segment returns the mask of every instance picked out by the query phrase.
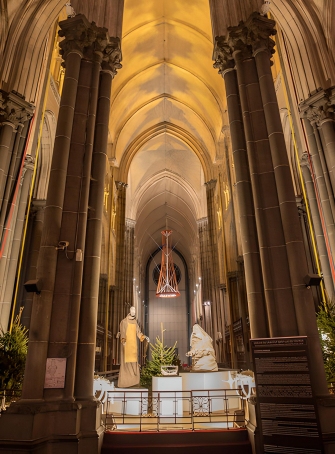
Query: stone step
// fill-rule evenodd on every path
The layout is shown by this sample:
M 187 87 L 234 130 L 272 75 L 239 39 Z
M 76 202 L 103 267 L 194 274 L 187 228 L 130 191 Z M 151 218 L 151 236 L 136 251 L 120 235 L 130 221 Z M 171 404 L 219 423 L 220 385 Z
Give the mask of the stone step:
M 192 431 L 156 432 L 106 432 L 104 436 L 102 454 L 124 454 L 133 452 L 137 454 L 149 454 L 154 453 L 165 454 L 173 452 L 175 454 L 203 454 L 206 452 L 213 454 L 252 454 L 251 446 L 248 440 L 248 435 L 246 429 L 234 429 L 230 430 L 209 430 L 190 432 Z

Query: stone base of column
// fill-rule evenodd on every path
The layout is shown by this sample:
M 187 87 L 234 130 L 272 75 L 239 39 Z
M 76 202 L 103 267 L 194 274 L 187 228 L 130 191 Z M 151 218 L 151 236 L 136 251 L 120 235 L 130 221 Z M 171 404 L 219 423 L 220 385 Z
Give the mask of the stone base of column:
M 104 430 L 102 423 L 102 407 L 99 401 L 88 401 L 69 403 L 37 401 L 19 401 L 10 406 L 8 410 L 2 413 L 0 423 L 0 453 L 5 454 L 21 453 L 26 454 L 97 454 L 101 452 Z
M 248 436 L 252 449 L 252 453 L 255 454 L 261 453 L 262 451 L 261 434 L 259 429 L 257 426 L 256 403 L 255 398 L 250 398 L 247 403 L 247 409 L 246 417 L 247 421 L 246 428 L 248 432 Z

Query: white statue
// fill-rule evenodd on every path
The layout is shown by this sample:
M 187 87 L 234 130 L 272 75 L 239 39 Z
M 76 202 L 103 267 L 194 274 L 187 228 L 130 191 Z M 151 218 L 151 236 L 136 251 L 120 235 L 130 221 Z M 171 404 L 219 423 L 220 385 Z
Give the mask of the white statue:
M 140 374 L 138 362 L 137 336 L 142 343 L 145 338 L 149 344 L 150 339 L 141 332 L 136 320 L 136 311 L 134 306 L 132 306 L 129 313 L 126 318 L 121 321 L 120 326 L 121 350 L 121 360 L 118 383 L 118 387 L 123 388 L 127 388 L 133 386 L 138 385 L 140 381 Z
M 215 357 L 215 351 L 214 351 L 212 338 L 196 323 L 193 327 L 191 338 L 191 350 L 185 356 L 191 356 L 193 360 L 193 365 L 192 370 L 194 371 L 211 372 L 218 371 L 217 363 Z

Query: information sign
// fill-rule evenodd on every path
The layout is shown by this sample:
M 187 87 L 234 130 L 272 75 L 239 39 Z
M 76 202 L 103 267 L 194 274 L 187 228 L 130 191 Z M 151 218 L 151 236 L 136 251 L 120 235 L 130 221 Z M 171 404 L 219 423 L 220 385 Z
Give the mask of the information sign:
M 67 358 L 47 358 L 46 367 L 45 381 L 44 388 L 64 388 L 65 386 L 66 359 Z
M 256 383 L 258 423 L 261 427 L 262 436 L 264 447 L 264 454 L 282 454 L 286 453 L 295 454 L 319 454 L 323 453 L 322 443 L 313 391 L 310 379 L 310 367 L 308 353 L 307 337 L 293 337 L 285 338 L 251 339 L 251 346 L 255 370 L 255 379 Z

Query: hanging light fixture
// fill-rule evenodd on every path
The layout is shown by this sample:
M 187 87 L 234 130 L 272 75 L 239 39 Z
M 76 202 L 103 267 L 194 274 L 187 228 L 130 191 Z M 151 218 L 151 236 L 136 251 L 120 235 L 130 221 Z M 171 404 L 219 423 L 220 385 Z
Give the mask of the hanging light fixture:
M 165 298 L 179 297 L 180 295 L 178 288 L 174 265 L 173 263 L 171 247 L 169 245 L 169 237 L 172 233 L 172 230 L 165 229 L 167 230 L 162 231 L 162 260 L 160 273 L 158 283 L 156 294 L 156 297 Z

